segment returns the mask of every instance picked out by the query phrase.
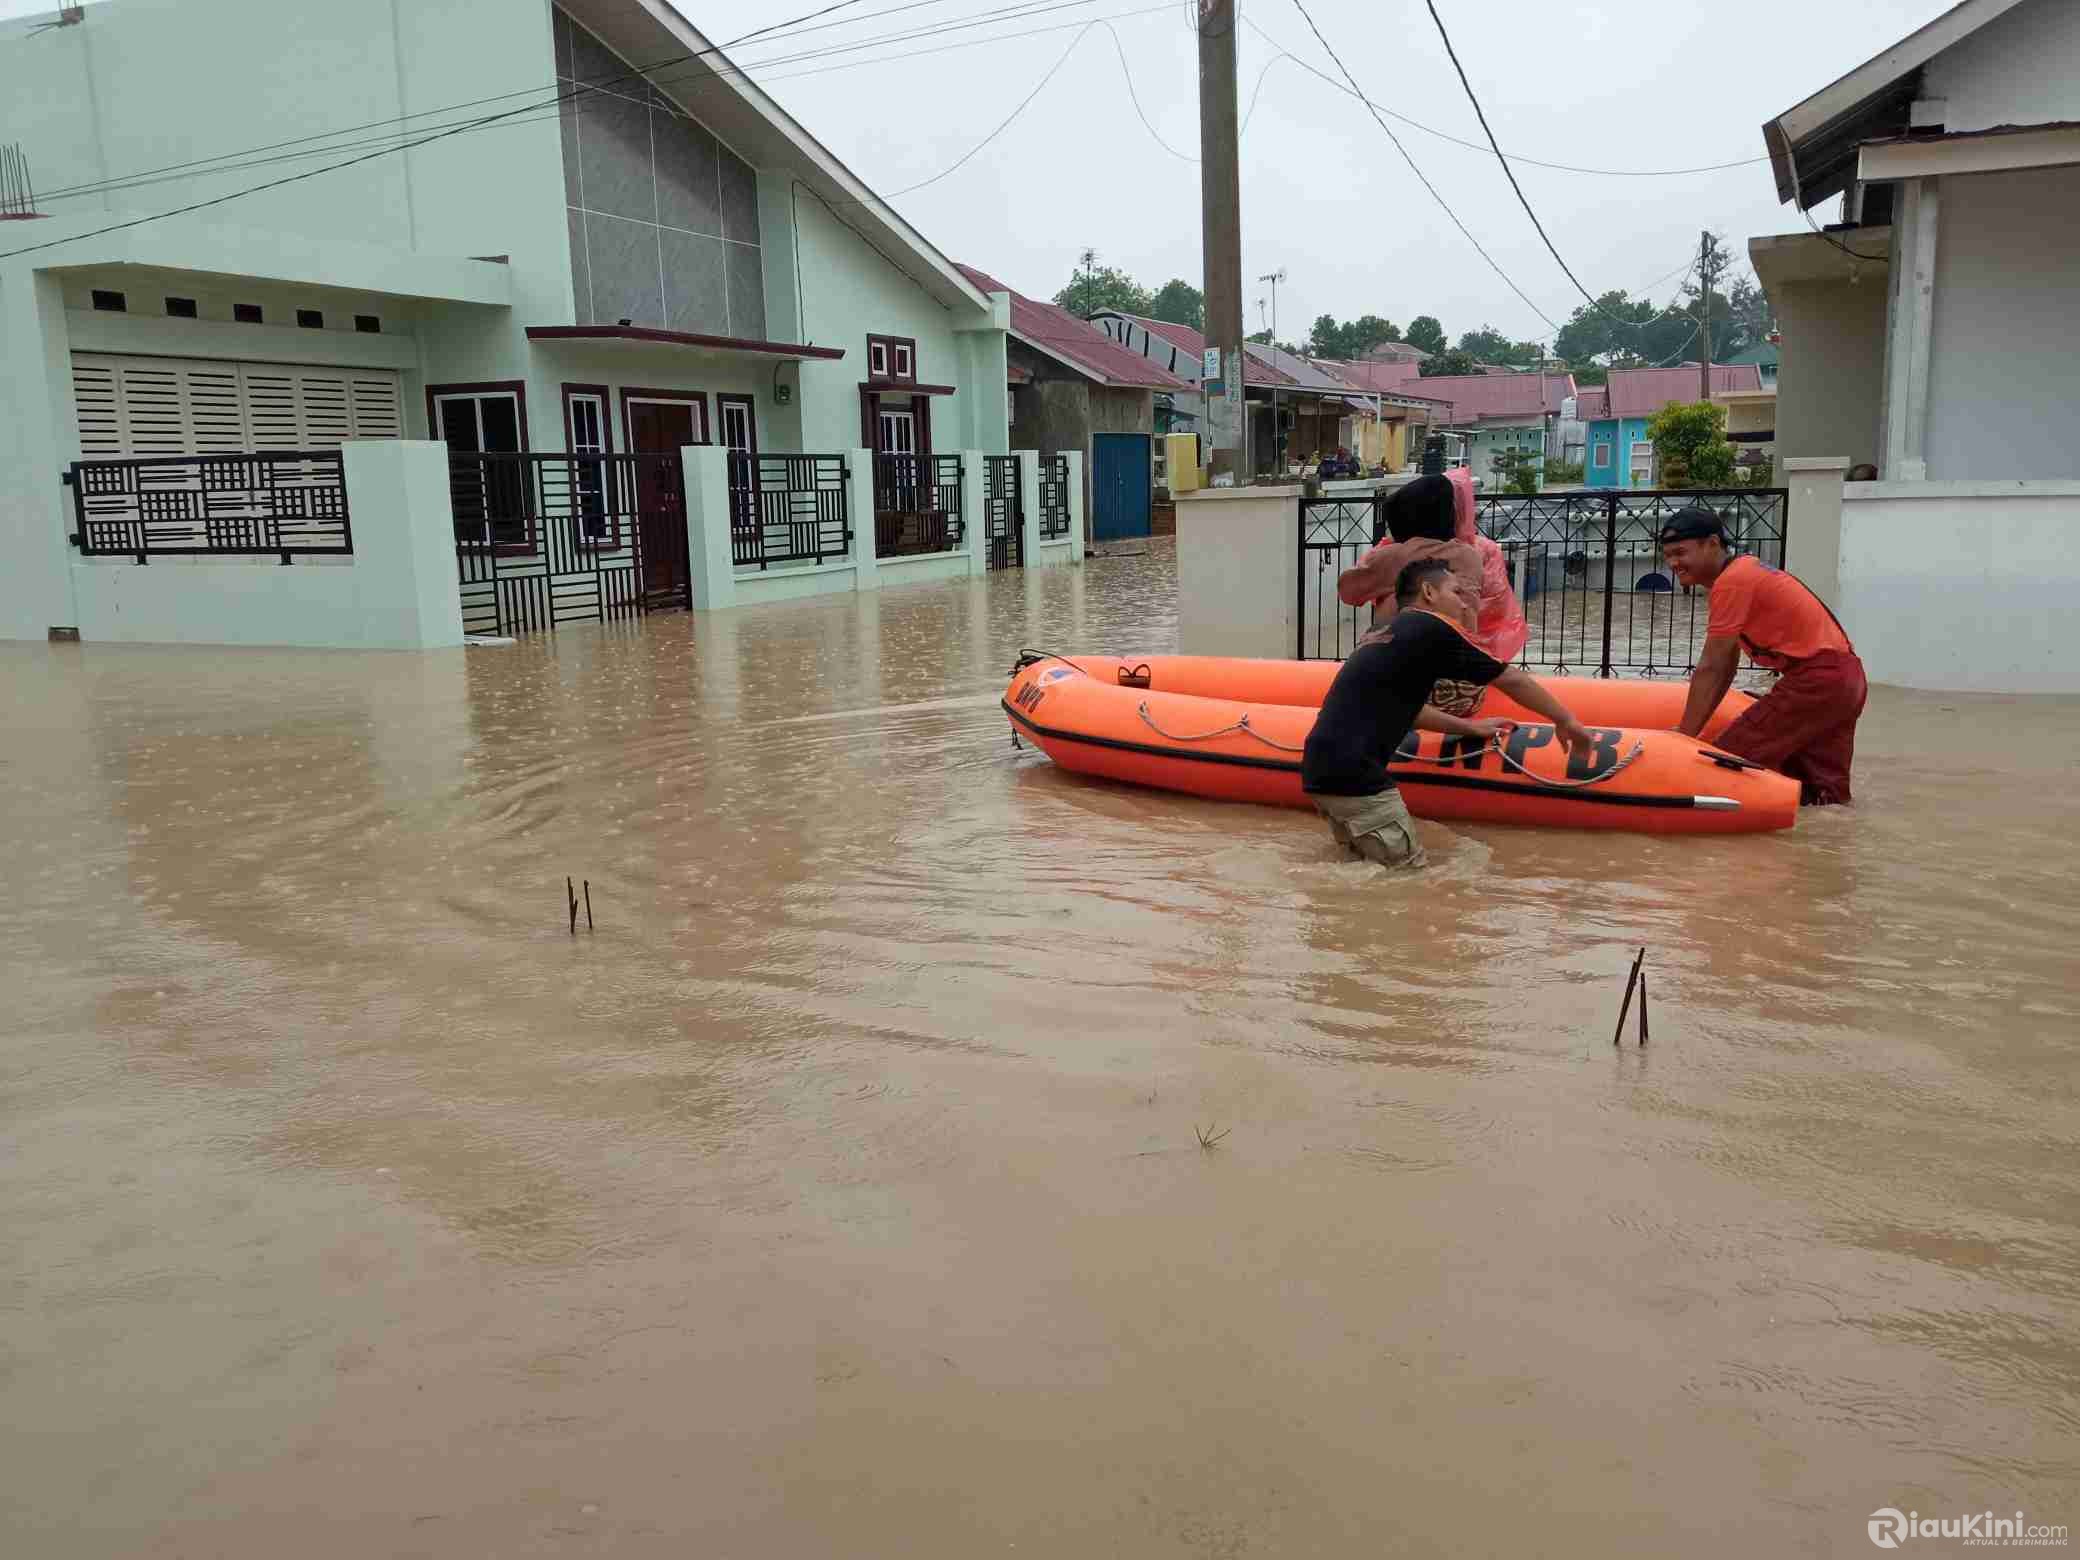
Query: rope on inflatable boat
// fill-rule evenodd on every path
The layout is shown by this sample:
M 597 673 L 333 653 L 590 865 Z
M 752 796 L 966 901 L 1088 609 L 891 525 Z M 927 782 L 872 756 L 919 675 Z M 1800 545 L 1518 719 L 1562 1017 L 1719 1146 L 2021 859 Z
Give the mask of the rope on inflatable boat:
M 1268 746 L 1284 752 L 1299 753 L 1304 751 L 1303 747 L 1285 744 L 1263 734 L 1250 724 L 1249 716 L 1245 714 L 1227 726 L 1199 734 L 1178 734 L 1167 731 L 1157 724 L 1145 700 L 1138 705 L 1138 714 L 1149 728 L 1168 740 L 1179 742 L 1200 742 L 1236 733 L 1248 735 Z
M 1397 754 L 1393 762 L 1415 762 L 1439 765 L 1461 765 L 1467 757 L 1490 751 L 1495 752 L 1505 767 L 1514 770 L 1537 785 L 1557 789 L 1578 789 L 1614 778 L 1644 753 L 1644 742 L 1636 739 L 1631 749 L 1613 761 L 1604 771 L 1578 780 L 1553 780 L 1534 772 L 1510 754 L 1498 739 L 1491 739 L 1481 748 L 1437 756 Z M 1291 754 L 1305 751 L 1302 747 L 1285 744 L 1263 734 L 1252 725 L 1246 713 L 1227 726 L 1196 734 L 1181 734 L 1165 730 L 1155 720 L 1145 700 L 1136 707 L 1141 720 L 1153 731 L 1167 740 L 1178 742 L 1199 742 L 1235 734 L 1247 735 L 1268 746 Z

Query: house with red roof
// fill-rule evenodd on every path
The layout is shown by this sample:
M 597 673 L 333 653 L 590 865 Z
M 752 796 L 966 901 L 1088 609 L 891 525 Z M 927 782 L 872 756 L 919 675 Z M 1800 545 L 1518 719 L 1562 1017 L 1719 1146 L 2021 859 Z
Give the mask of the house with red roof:
M 1437 429 L 1465 437 L 1466 463 L 1479 479 L 1492 479 L 1497 471 L 1497 458 L 1505 451 L 1517 451 L 1540 460 L 1561 458 L 1559 426 L 1566 401 L 1577 396 L 1572 374 L 1529 371 L 1522 373 L 1434 376 L 1417 380 L 1421 394 L 1438 402 Z
M 1673 366 L 1611 370 L 1606 386 L 1583 390 L 1577 398 L 1577 418 L 1586 426 L 1585 485 L 1592 488 L 1652 488 L 1656 480 L 1653 447 L 1646 439 L 1647 423 L 1668 404 L 1697 401 L 1700 388 L 1698 363 Z M 1762 392 L 1760 371 L 1755 363 L 1713 365 L 1710 371 L 1713 399 Z
M 1415 364 L 1345 363 L 1313 359 L 1262 343 L 1245 343 L 1245 398 L 1253 469 L 1262 475 L 1293 463 L 1310 464 L 1340 447 L 1353 451 L 1366 466 L 1400 470 L 1420 447 L 1420 434 L 1432 421 L 1433 401 L 1401 387 L 1399 374 L 1386 372 L 1404 367 L 1412 377 Z M 1115 310 L 1092 314 L 1090 322 L 1127 350 L 1141 355 L 1199 386 L 1205 350 L 1205 336 L 1191 327 Z
M 1196 385 L 1144 354 L 1130 351 L 1099 328 L 1055 304 L 1023 295 L 976 267 L 963 264 L 958 269 L 980 292 L 1008 294 L 1007 389 L 1011 447 L 1039 450 L 1044 457 L 1071 450 L 1083 454 L 1087 540 L 1110 540 L 1151 534 L 1158 396 L 1164 398 L 1165 430 L 1177 398 L 1199 401 Z

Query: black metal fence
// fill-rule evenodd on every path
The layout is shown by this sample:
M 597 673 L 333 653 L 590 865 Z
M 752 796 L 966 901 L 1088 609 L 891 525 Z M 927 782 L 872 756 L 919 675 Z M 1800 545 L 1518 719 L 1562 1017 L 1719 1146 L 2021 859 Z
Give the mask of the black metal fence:
M 1733 548 L 1782 568 L 1788 531 L 1788 489 L 1588 491 L 1533 495 L 1482 495 L 1476 499 L 1479 530 L 1500 545 L 1530 627 L 1521 665 L 1592 675 L 1689 675 L 1703 640 L 1709 605 L 1706 593 L 1674 585 L 1663 563 L 1657 534 L 1668 516 L 1682 507 L 1703 506 L 1719 514 Z M 1337 599 L 1336 580 L 1384 531 L 1384 497 L 1301 500 L 1299 522 L 1298 656 L 1317 659 L 1346 657 L 1370 622 L 1370 606 L 1346 607 Z
M 1070 520 L 1068 462 L 1065 455 L 1058 454 L 1053 456 L 1043 456 L 1039 463 L 1039 536 L 1043 539 L 1054 539 L 1069 535 Z
M 961 510 L 962 464 L 960 455 L 877 454 L 874 458 L 876 557 L 881 558 L 938 553 L 956 549 L 965 541 L 965 526 Z
M 848 467 L 839 455 L 790 454 L 762 455 L 733 452 L 727 460 L 733 563 L 763 569 L 774 563 L 815 562 L 849 556 L 852 540 L 849 512 Z
M 73 463 L 63 477 L 73 493 L 76 529 L 71 538 L 85 556 L 131 556 L 144 565 L 154 556 L 277 556 L 285 566 L 299 556 L 345 555 L 353 551 L 343 460 L 338 450 L 285 450 L 231 454 L 90 460 Z
M 529 632 L 575 622 L 623 620 L 653 609 L 690 605 L 690 568 L 680 455 L 671 454 L 451 454 L 450 485 L 465 632 L 478 635 Z
M 987 567 L 993 570 L 1023 566 L 1024 499 L 1019 457 L 1012 455 L 991 455 L 985 457 L 985 538 L 987 545 Z

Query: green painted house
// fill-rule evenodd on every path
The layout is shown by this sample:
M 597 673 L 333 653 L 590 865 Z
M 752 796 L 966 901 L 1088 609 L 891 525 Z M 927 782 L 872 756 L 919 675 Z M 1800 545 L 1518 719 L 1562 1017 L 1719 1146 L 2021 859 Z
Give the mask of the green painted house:
M 38 637 L 66 622 L 72 509 L 59 473 L 76 460 L 332 447 L 359 438 L 445 439 L 452 450 L 603 453 L 715 444 L 758 453 L 1006 451 L 1006 300 L 986 295 L 667 4 L 528 0 L 274 0 L 265 6 L 228 0 L 104 0 L 37 32 L 38 18 L 0 25 L 0 143 L 19 143 L 39 191 L 34 211 L 0 219 L 0 521 L 12 579 L 0 592 L 0 637 Z

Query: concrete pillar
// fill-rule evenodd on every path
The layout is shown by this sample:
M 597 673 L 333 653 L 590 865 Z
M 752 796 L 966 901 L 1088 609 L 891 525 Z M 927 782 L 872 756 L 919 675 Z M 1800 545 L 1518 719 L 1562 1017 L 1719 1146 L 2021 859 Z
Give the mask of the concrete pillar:
M 1298 501 L 1303 491 L 1300 484 L 1206 489 L 1177 500 L 1177 549 L 1180 652 L 1189 654 L 1292 659 L 1298 646 Z
M 1023 566 L 1029 569 L 1037 566 L 1039 561 L 1039 453 L 1033 450 L 1015 452 L 1021 524 L 1020 555 Z
M 80 618 L 70 577 L 74 553 L 66 539 L 75 526 L 71 491 L 61 485 L 61 471 L 79 456 L 70 380 L 69 350 L 61 283 L 55 274 L 16 267 L 0 278 L 0 356 L 12 370 L 0 378 L 0 545 L 7 561 L 0 571 L 0 638 L 45 640 L 51 628 L 77 628 Z
M 1084 559 L 1087 539 L 1085 509 L 1084 456 L 1079 450 L 1062 451 L 1062 458 L 1067 462 L 1065 488 L 1069 514 L 1069 526 L 1068 535 L 1073 544 L 1070 550 L 1072 560 L 1079 566 Z
M 971 575 L 987 572 L 986 506 L 987 494 L 987 475 L 983 452 L 970 449 L 958 452 L 961 460 L 961 516 L 963 524 L 963 547 Z
M 1851 462 L 1847 456 L 1787 457 L 1781 461 L 1789 494 L 1785 566 L 1836 611 L 1840 611 L 1840 590 L 1844 476 Z
M 1926 479 L 1926 429 L 1940 205 L 1938 178 L 1901 181 L 1901 210 L 1895 225 L 1898 245 L 1897 284 L 1889 312 L 1886 366 L 1884 479 L 1892 482 Z
M 877 590 L 880 583 L 876 566 L 873 451 L 855 448 L 844 453 L 848 487 L 848 522 L 852 537 L 850 560 L 855 570 L 855 590 Z
M 720 610 L 736 606 L 735 571 L 730 526 L 727 449 L 718 445 L 683 446 L 681 453 L 693 609 Z
M 345 441 L 341 448 L 360 597 L 370 615 L 366 644 L 398 648 L 458 647 L 463 641 L 459 577 L 451 496 L 449 450 L 444 441 L 373 440 Z

